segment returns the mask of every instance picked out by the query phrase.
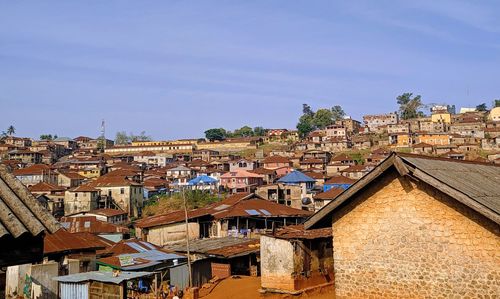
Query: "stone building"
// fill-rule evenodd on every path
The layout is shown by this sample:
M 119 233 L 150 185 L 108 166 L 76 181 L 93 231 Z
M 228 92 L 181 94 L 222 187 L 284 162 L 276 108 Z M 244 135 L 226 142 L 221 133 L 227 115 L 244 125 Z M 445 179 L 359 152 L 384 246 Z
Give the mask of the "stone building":
M 398 113 L 394 112 L 393 113 L 374 115 L 367 115 L 363 116 L 363 121 L 365 125 L 365 126 L 369 128 L 370 132 L 375 131 L 377 131 L 377 128 L 391 124 L 397 124 L 399 119 L 397 114 Z
M 83 212 L 87 212 L 98 208 L 98 203 L 100 194 L 100 190 L 88 185 L 82 185 L 77 187 L 70 189 L 65 192 L 64 203 L 64 214 L 67 215 Z
M 405 154 L 393 154 L 358 182 L 305 222 L 306 229 L 332 226 L 335 285 L 336 298 L 413 298 L 417 297 L 440 298 L 493 298 L 499 294 L 500 268 L 500 228 L 500 190 L 498 186 L 500 167 L 483 163 L 436 158 Z

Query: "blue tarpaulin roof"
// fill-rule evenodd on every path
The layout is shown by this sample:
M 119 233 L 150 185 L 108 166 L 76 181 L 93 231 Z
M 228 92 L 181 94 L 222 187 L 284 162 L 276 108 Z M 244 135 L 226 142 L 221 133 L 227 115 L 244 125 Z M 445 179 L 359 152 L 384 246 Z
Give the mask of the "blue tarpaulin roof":
M 279 183 L 288 183 L 290 184 L 295 183 L 314 182 L 315 182 L 315 180 L 299 171 L 295 170 L 278 180 Z
M 218 180 L 214 178 L 210 177 L 206 175 L 201 175 L 189 181 L 189 185 L 209 184 L 213 184 L 217 183 Z

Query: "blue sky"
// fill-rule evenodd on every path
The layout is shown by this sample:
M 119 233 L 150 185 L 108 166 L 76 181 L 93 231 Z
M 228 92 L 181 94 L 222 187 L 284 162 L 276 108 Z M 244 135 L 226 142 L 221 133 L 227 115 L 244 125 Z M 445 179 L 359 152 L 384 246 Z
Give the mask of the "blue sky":
M 19 135 L 35 137 L 45 133 L 54 133 L 60 136 L 98 136 L 101 118 L 106 120 L 107 137 L 114 138 L 116 131 L 139 132 L 143 130 L 157 139 L 200 137 L 206 128 L 221 127 L 232 129 L 246 125 L 273 128 L 294 128 L 304 102 L 315 108 L 341 105 L 347 113 L 358 119 L 364 114 L 396 111 L 396 95 L 407 91 L 421 94 L 425 103 L 446 103 L 461 106 L 474 106 L 500 97 L 500 20 L 496 14 L 500 11 L 500 1 L 291 1 L 0 1 L 0 110 L 0 130 L 13 123 Z

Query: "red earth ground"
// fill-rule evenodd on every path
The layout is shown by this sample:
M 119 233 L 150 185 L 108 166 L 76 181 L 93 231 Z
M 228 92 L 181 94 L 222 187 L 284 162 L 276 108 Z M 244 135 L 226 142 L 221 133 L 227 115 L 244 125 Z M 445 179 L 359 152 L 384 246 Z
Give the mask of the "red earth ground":
M 279 294 L 267 294 L 263 295 L 259 293 L 260 285 L 260 277 L 253 277 L 241 276 L 237 279 L 230 277 L 221 281 L 208 295 L 203 296 L 203 291 L 200 291 L 201 299 L 254 299 L 252 298 L 272 299 L 330 299 L 334 298 L 333 286 L 319 290 L 310 291 L 306 294 L 299 295 Z

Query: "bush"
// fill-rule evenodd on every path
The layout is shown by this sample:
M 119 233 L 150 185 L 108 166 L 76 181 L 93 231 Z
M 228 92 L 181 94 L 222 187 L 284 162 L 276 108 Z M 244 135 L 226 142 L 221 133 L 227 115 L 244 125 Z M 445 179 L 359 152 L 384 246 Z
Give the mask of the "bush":
M 167 213 L 184 209 L 182 196 L 181 192 L 170 195 L 164 195 L 158 196 L 158 199 L 145 206 L 143 210 L 143 216 L 150 216 Z M 188 210 L 204 207 L 212 203 L 219 201 L 223 197 L 217 194 L 212 194 L 206 191 L 196 190 L 190 190 L 185 192 L 186 201 Z

